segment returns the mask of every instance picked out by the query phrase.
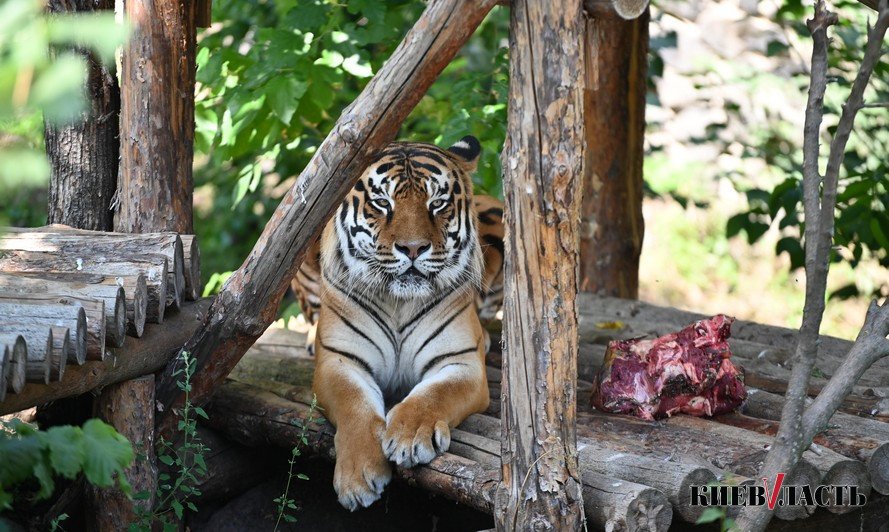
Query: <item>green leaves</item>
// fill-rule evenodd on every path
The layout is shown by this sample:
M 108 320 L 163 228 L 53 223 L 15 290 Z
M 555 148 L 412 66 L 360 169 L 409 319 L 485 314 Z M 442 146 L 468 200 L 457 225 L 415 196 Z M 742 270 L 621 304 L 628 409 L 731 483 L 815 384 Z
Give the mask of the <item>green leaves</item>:
M 122 472 L 132 464 L 134 456 L 131 444 L 112 427 L 97 419 L 90 419 L 82 427 L 68 426 L 53 427 L 45 431 L 38 431 L 32 426 L 16 420 L 3 426 L 0 432 L 0 456 L 5 457 L 0 464 L 0 508 L 7 507 L 11 499 L 4 491 L 29 478 L 36 478 L 39 484 L 38 499 L 50 497 L 54 489 L 54 476 L 59 475 L 72 480 L 82 473 L 90 483 L 100 487 L 112 486 L 116 477 L 119 485 L 126 491 L 128 486 Z
M 289 125 L 299 105 L 300 100 L 307 90 L 308 83 L 288 76 L 272 78 L 265 86 L 267 96 L 274 114 L 279 118 L 284 125 Z

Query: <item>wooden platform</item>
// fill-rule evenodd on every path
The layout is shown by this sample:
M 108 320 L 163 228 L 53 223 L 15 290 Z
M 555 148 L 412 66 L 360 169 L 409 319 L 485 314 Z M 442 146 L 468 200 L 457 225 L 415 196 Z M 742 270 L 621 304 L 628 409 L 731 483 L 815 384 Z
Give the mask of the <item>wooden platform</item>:
M 664 471 L 701 467 L 727 479 L 750 482 L 767 450 L 766 427 L 777 425 L 767 419 L 732 414 L 739 419 L 704 419 L 681 416 L 653 423 L 596 412 L 590 405 L 590 384 L 610 339 L 665 334 L 700 319 L 703 315 L 638 302 L 586 296 L 580 297 L 580 342 L 578 397 L 578 445 L 584 474 L 609 476 L 629 485 L 641 477 L 628 466 L 599 471 L 591 451 L 619 449 L 629 455 L 662 462 Z M 248 446 L 269 443 L 285 445 L 293 435 L 282 425 L 297 422 L 305 415 L 312 396 L 309 386 L 314 363 L 304 350 L 304 335 L 287 330 L 270 328 L 244 358 L 208 408 L 213 426 Z M 490 513 L 493 493 L 499 474 L 499 351 L 495 348 L 488 356 L 492 404 L 484 414 L 473 416 L 453 432 L 450 453 L 422 468 L 396 471 L 397 477 L 424 489 L 443 494 Z M 774 392 L 783 391 L 790 370 L 789 363 L 796 331 L 738 320 L 733 327 L 731 344 L 736 362 L 744 368 L 750 389 L 756 394 L 754 383 Z M 786 520 L 774 519 L 771 528 L 777 530 L 800 530 L 829 525 L 832 529 L 879 530 L 889 514 L 889 497 L 870 490 L 866 508 L 838 508 L 779 513 Z M 885 396 L 889 363 L 884 361 L 867 373 L 843 409 L 860 417 L 844 416 L 844 421 L 883 428 L 889 436 L 889 410 Z M 868 445 L 860 444 L 860 450 L 847 442 L 833 450 L 818 445 L 816 454 L 808 450 L 804 458 L 818 471 L 807 481 L 824 482 L 835 468 L 846 467 L 866 483 L 865 467 L 855 467 Z M 819 376 L 813 380 L 814 392 L 839 364 L 851 342 L 824 336 L 818 362 Z M 311 426 L 310 450 L 329 456 L 332 452 L 333 427 L 322 421 Z M 588 518 L 595 529 L 610 524 L 620 526 L 627 515 L 613 515 L 617 506 L 611 505 L 597 516 L 591 516 L 590 501 L 586 501 Z M 675 505 L 666 525 L 678 530 L 688 528 L 691 514 Z M 761 423 L 756 431 L 736 426 L 747 418 Z M 833 428 L 823 433 L 828 442 L 840 429 Z M 645 515 L 654 520 L 665 516 L 649 509 Z M 490 328 L 497 347 L 497 326 Z M 769 402 L 758 401 L 758 413 Z M 885 444 L 889 437 L 880 435 L 875 437 Z M 593 488 L 585 485 L 585 500 Z M 646 529 L 666 529 L 662 525 Z

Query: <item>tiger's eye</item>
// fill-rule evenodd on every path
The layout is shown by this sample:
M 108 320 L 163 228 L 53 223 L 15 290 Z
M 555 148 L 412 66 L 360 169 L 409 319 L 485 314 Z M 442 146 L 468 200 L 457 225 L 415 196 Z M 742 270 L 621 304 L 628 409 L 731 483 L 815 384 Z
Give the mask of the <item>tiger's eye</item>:
M 445 201 L 441 199 L 437 199 L 433 201 L 432 201 L 429 206 L 432 211 L 436 210 L 442 207 L 445 203 Z
M 384 198 L 379 198 L 371 201 L 371 204 L 377 209 L 381 211 L 388 211 L 391 206 L 390 202 Z

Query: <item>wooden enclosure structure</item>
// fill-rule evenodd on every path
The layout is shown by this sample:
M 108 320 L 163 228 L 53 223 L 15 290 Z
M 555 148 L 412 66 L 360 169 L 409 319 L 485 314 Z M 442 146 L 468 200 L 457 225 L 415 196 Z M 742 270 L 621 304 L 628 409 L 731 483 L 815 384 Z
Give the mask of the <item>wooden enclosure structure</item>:
M 511 1 L 510 132 L 503 158 L 507 213 L 506 313 L 502 332 L 503 350 L 489 354 L 488 380 L 495 400 L 486 414 L 473 416 L 454 431 L 451 451 L 424 467 L 396 472 L 403 480 L 493 514 L 499 529 L 535 529 L 552 522 L 577 531 L 586 522 L 600 528 L 665 531 L 674 518 L 693 523 L 703 509 L 689 506 L 689 486 L 726 478 L 749 483 L 775 430 L 774 421 L 787 380 L 786 356 L 795 337 L 792 331 L 740 323 L 732 346 L 756 392 L 743 413 L 709 421 L 680 416 L 657 425 L 594 412 L 589 406 L 589 385 L 609 339 L 664 333 L 691 323 L 697 316 L 634 302 L 642 237 L 641 174 L 647 12 L 634 21 L 620 21 L 607 0 L 557 2 Z M 497 1 L 434 0 L 385 65 L 342 116 L 274 214 L 249 257 L 212 302 L 182 303 L 199 295 L 198 250 L 191 233 L 191 145 L 193 132 L 194 34 L 198 23 L 207 23 L 208 3 L 183 0 L 126 0 L 126 13 L 137 29 L 122 62 L 119 199 L 113 233 L 85 233 L 84 229 L 107 231 L 110 201 L 82 208 L 60 205 L 52 219 L 81 230 L 53 227 L 11 233 L 0 240 L 0 271 L 30 272 L 28 277 L 0 275 L 0 313 L 7 287 L 27 299 L 42 289 L 60 298 L 91 297 L 66 331 L 53 324 L 45 336 L 26 343 L 84 365 L 48 367 L 52 385 L 36 365 L 23 379 L 38 382 L 22 388 L 22 377 L 9 380 L 12 392 L 0 405 L 0 414 L 102 388 L 95 411 L 132 439 L 152 441 L 155 414 L 159 433 L 171 433 L 182 398 L 174 378 L 180 362 L 172 355 L 185 348 L 198 360 L 191 400 L 209 405 L 210 424 L 241 443 L 294 446 L 299 434 L 290 424 L 308 413 L 311 360 L 301 352 L 302 338 L 271 331 L 241 360 L 274 319 L 278 304 L 309 245 L 375 153 L 393 139 L 401 123 Z M 872 503 L 861 511 L 837 505 L 812 517 L 827 525 L 852 511 L 861 522 L 880 522 L 889 512 L 889 406 L 880 400 L 889 370 L 882 366 L 846 400 L 835 430 L 820 437 L 821 453 L 809 453 L 793 476 L 796 482 L 847 481 L 873 485 Z M 117 530 L 132 513 L 132 502 L 112 490 L 90 493 L 96 530 Z M 64 246 L 71 239 L 118 250 L 121 260 L 112 264 L 66 254 Z M 333 443 L 331 426 L 320 422 L 310 426 L 312 451 L 328 455 Z M 28 360 L 16 335 L 6 341 L 0 328 L 2 360 Z M 148 466 L 127 475 L 132 485 L 153 491 L 155 470 L 149 458 Z M 93 185 L 62 173 L 53 175 L 53 186 L 74 194 Z M 53 158 L 54 167 L 73 166 L 71 142 Z M 104 343 L 123 343 L 118 307 L 125 309 L 124 329 L 138 338 L 106 350 Z M 777 516 L 787 520 L 810 517 L 806 509 L 784 508 Z M 848 344 L 824 338 L 834 361 Z M 724 450 L 715 461 L 705 459 L 713 446 Z M 120 413 L 141 412 L 141 424 Z M 38 247 L 37 242 L 55 241 L 52 251 Z M 145 328 L 139 317 L 164 325 Z M 575 287 L 598 295 L 576 295 Z M 107 149 L 94 157 L 117 156 Z M 619 134 L 605 135 L 618 123 Z M 163 105 L 145 107 L 146 99 Z

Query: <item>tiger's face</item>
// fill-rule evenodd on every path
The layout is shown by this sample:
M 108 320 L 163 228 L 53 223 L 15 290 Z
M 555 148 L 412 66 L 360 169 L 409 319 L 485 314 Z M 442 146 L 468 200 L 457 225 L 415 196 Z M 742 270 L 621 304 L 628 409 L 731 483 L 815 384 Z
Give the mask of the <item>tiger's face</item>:
M 466 136 L 446 151 L 430 144 L 397 142 L 389 145 L 366 170 L 354 188 L 341 204 L 333 221 L 330 236 L 336 241 L 325 245 L 322 261 L 324 269 L 332 261 L 338 262 L 341 277 L 369 291 L 383 292 L 400 299 L 421 299 L 442 291 L 479 283 L 482 261 L 472 206 L 472 173 L 476 168 L 481 146 L 474 137 Z

